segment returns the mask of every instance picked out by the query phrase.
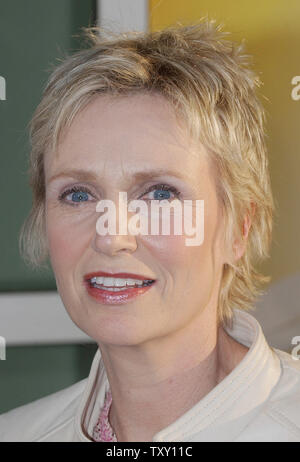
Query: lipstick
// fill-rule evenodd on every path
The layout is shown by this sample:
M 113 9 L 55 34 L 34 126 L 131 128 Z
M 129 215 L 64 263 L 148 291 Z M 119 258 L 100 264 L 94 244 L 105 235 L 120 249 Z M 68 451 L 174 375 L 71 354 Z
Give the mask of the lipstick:
M 124 304 L 149 291 L 156 281 L 146 276 L 130 273 L 109 273 L 100 271 L 91 273 L 84 276 L 84 284 L 89 295 L 95 300 L 103 304 L 111 305 Z M 124 285 L 122 281 L 118 281 L 118 284 L 110 284 L 110 280 L 106 280 L 106 285 L 102 285 L 103 278 L 124 279 Z

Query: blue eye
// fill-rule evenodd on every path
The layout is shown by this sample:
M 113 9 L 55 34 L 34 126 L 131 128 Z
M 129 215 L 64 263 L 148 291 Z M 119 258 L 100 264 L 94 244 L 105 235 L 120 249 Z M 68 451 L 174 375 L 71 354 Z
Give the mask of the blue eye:
M 81 191 L 77 191 L 72 194 L 72 201 L 74 202 L 78 202 L 87 201 L 88 199 L 88 194 L 85 192 Z
M 75 186 L 63 192 L 59 197 L 60 202 L 68 203 L 70 205 L 78 205 L 83 202 L 87 202 L 90 201 L 89 196 L 92 195 L 90 191 L 86 188 L 81 186 Z
M 154 199 L 157 200 L 166 200 L 170 198 L 170 191 L 160 189 L 156 189 L 154 192 Z
M 148 194 L 152 192 L 154 192 L 153 197 L 148 200 L 168 200 L 172 199 L 171 194 L 175 197 L 179 198 L 180 194 L 180 193 L 175 187 L 164 184 L 158 184 L 150 187 L 143 195 Z

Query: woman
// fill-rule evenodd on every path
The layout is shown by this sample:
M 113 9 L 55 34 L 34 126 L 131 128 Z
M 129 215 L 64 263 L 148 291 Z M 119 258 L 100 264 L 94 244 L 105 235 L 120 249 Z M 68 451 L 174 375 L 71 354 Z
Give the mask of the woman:
M 2 415 L 0 421 L 1 441 L 300 441 L 300 365 L 287 354 L 269 347 L 258 323 L 246 310 L 252 307 L 262 283 L 269 281 L 255 269 L 255 263 L 267 257 L 271 239 L 273 206 L 264 137 L 264 112 L 257 95 L 258 79 L 250 69 L 242 48 L 229 41 L 213 21 L 203 20 L 199 24 L 173 27 L 156 33 L 100 37 L 97 30 L 89 29 L 92 46 L 66 59 L 53 72 L 31 123 L 31 183 L 34 198 L 33 207 L 22 233 L 23 254 L 33 264 L 41 264 L 49 255 L 61 298 L 73 322 L 98 343 L 98 347 L 88 378 L 68 388 Z M 204 202 L 204 238 L 200 245 L 186 245 L 186 232 L 165 234 L 99 233 L 98 225 L 100 201 L 109 200 L 120 208 L 120 192 L 127 193 L 127 200 L 142 200 L 147 206 L 146 216 L 163 221 L 150 207 L 154 202 L 189 204 L 195 218 L 197 199 Z M 117 214 L 118 224 L 125 219 Z

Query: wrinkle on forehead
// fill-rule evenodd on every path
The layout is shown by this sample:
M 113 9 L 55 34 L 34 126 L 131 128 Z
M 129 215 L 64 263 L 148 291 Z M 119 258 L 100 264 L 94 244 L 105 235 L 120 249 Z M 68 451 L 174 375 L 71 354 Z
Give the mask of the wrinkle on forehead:
M 180 168 L 185 170 L 185 174 L 192 179 L 195 173 L 195 163 L 193 166 L 193 159 L 201 160 L 207 153 L 203 146 L 191 139 L 183 123 L 179 124 L 179 120 L 171 103 L 161 95 L 139 94 L 114 98 L 107 95 L 98 96 L 86 106 L 78 112 L 69 128 L 67 128 L 58 146 L 56 160 L 51 156 L 50 162 L 60 160 L 63 166 L 67 168 L 69 161 L 63 162 L 64 153 L 71 153 L 80 159 L 81 153 L 83 160 L 81 168 L 86 167 L 85 152 L 80 153 L 81 145 L 86 151 L 86 155 L 90 153 L 84 142 L 82 130 L 86 131 L 87 139 L 95 139 L 95 145 L 91 144 L 91 149 L 98 153 L 101 160 L 101 172 L 97 164 L 97 173 L 104 178 L 110 169 L 115 172 L 116 177 L 121 174 L 124 179 L 136 171 L 137 158 L 141 161 L 138 170 L 150 168 L 151 164 L 163 167 L 170 166 L 170 153 L 174 155 L 174 162 L 177 163 L 180 156 Z M 101 139 L 97 138 L 100 125 Z M 104 130 L 106 124 L 109 130 Z M 131 118 L 130 114 L 135 114 Z M 110 130 L 110 125 L 114 131 Z
M 146 117 L 149 117 L 150 125 L 147 120 L 144 129 L 137 130 L 138 134 L 144 133 L 151 136 L 151 131 L 155 131 L 153 138 L 157 135 L 164 137 L 164 141 L 169 143 L 170 147 L 174 144 L 190 150 L 192 155 L 199 155 L 199 143 L 196 139 L 192 144 L 192 139 L 188 133 L 186 124 L 183 118 L 175 109 L 171 102 L 167 98 L 160 94 L 147 92 L 142 92 L 132 95 L 122 95 L 118 96 L 106 95 L 98 95 L 81 108 L 75 116 L 70 125 L 63 130 L 55 154 L 59 155 L 61 145 L 69 132 L 75 126 L 79 126 L 88 112 L 93 115 L 94 120 L 100 117 L 102 124 L 109 123 L 110 118 L 114 124 L 116 119 L 120 113 L 123 118 L 123 122 L 130 122 L 130 114 L 141 115 L 135 122 L 144 123 Z M 118 132 L 122 133 L 122 124 L 120 123 Z M 168 131 L 163 130 L 165 123 L 168 127 Z

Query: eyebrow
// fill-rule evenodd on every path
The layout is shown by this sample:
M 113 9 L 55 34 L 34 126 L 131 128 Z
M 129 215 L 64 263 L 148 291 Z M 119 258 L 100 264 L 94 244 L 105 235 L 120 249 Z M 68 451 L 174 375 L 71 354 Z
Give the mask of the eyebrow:
M 154 170 L 138 171 L 131 175 L 132 179 L 139 182 L 150 180 L 162 176 L 172 176 L 181 180 L 185 180 L 181 172 L 165 169 L 152 169 Z M 48 180 L 47 185 L 51 182 L 61 177 L 70 177 L 78 180 L 79 181 L 87 181 L 96 182 L 103 177 L 99 177 L 98 175 L 91 171 L 79 169 L 69 169 L 62 172 L 60 172 L 54 175 Z

